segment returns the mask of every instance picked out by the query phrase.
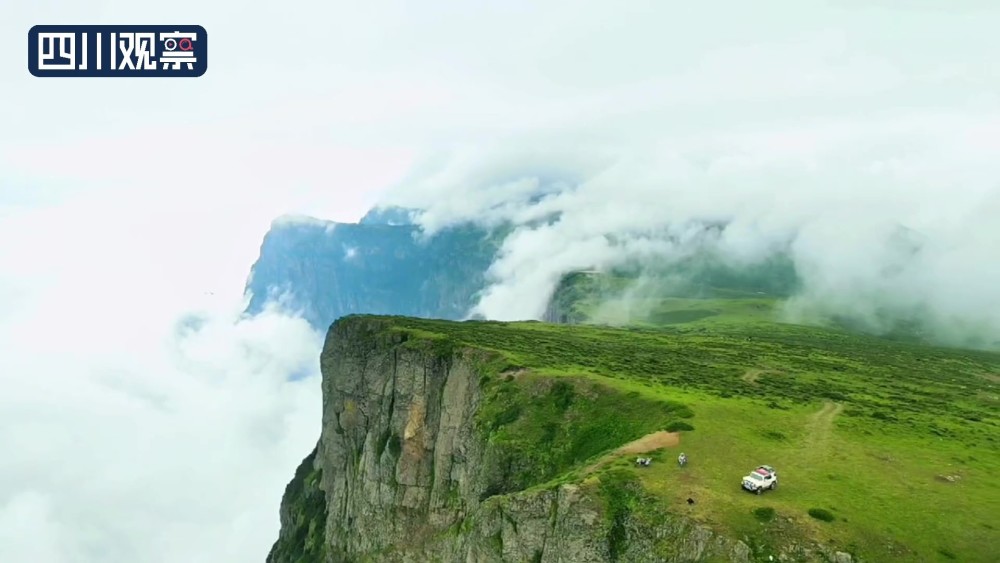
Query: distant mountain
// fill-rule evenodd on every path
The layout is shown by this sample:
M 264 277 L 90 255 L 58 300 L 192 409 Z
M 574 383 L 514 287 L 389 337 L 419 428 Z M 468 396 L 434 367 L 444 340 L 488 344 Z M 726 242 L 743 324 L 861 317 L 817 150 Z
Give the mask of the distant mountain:
M 477 293 L 485 287 L 485 272 L 493 261 L 504 233 L 488 231 L 470 224 L 453 227 L 424 238 L 417 226 L 409 224 L 409 211 L 396 208 L 373 210 L 358 224 L 328 222 L 306 217 L 278 219 L 263 239 L 259 258 L 253 266 L 246 289 L 252 294 L 247 313 L 260 313 L 267 303 L 281 299 L 283 307 L 300 312 L 313 327 L 324 332 L 338 318 L 355 313 L 385 314 L 448 319 L 462 319 L 475 303 Z
M 374 207 L 360 219 L 359 224 L 365 225 L 369 224 L 392 225 L 414 225 L 414 215 L 420 211 L 418 210 L 391 206 L 389 207 Z

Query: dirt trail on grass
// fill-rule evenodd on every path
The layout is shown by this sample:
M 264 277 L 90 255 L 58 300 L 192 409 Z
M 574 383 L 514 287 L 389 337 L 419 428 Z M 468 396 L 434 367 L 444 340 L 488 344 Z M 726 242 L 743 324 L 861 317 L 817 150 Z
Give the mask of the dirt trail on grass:
M 832 429 L 835 418 L 842 412 L 844 408 L 842 404 L 831 402 L 826 402 L 820 410 L 810 416 L 807 425 L 806 446 L 810 449 L 816 449 L 825 447 Z
M 618 448 L 612 452 L 604 456 L 599 460 L 584 470 L 585 475 L 591 473 L 610 461 L 614 460 L 616 455 L 629 454 L 637 454 L 644 453 L 665 447 L 670 447 L 678 445 L 680 441 L 680 434 L 676 432 L 658 431 L 649 434 L 626 444 Z
M 756 382 L 759 377 L 765 374 L 770 373 L 774 373 L 773 370 L 759 369 L 748 369 L 745 373 L 741 378 L 744 381 L 752 384 Z
M 501 377 L 509 377 L 513 380 L 516 380 L 528 372 L 528 370 L 524 368 L 518 368 L 520 369 L 511 370 L 500 373 Z
M 663 447 L 670 447 L 679 444 L 680 438 L 679 434 L 675 432 L 658 431 L 647 435 L 639 439 L 622 446 L 616 450 L 616 453 L 622 454 L 627 453 L 643 453 Z

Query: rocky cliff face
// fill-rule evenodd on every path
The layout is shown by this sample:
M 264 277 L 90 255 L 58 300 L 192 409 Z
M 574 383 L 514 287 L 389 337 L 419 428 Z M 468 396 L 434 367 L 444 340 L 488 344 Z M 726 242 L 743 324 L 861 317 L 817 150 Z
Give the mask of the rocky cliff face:
M 474 436 L 474 416 L 481 398 L 474 357 L 462 353 L 452 356 L 432 343 L 409 340 L 406 334 L 388 331 L 378 321 L 355 320 L 334 325 L 322 357 L 324 402 L 323 426 L 316 463 L 327 469 L 320 484 L 327 495 L 328 517 L 326 532 L 333 553 L 345 559 L 405 545 L 413 549 L 429 542 L 465 517 L 491 483 L 485 445 Z
M 632 472 L 623 469 L 603 471 L 598 478 L 580 470 L 579 464 L 546 465 L 530 453 L 546 448 L 526 425 L 505 434 L 499 428 L 515 420 L 539 420 L 524 408 L 561 413 L 569 429 L 561 439 L 583 448 L 575 459 L 589 457 L 603 445 L 591 428 L 578 431 L 569 423 L 583 412 L 610 417 L 622 398 L 608 391 L 532 377 L 492 353 L 461 346 L 442 338 L 399 330 L 387 318 L 352 316 L 337 321 L 331 328 L 322 355 L 323 385 L 323 429 L 316 450 L 306 458 L 287 489 L 281 507 L 281 534 L 268 557 L 268 563 L 375 561 L 412 562 L 443 561 L 467 562 L 752 561 L 755 555 L 747 544 L 665 511 L 649 498 Z M 531 377 L 534 395 L 513 413 L 502 399 Z M 648 429 L 622 424 L 624 435 L 645 433 Z M 820 560 L 803 551 L 804 560 Z

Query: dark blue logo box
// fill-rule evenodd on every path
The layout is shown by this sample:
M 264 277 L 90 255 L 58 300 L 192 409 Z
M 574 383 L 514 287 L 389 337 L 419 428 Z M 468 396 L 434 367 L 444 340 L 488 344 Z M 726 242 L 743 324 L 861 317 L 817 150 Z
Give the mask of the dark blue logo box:
M 28 31 L 28 65 L 31 75 L 42 77 L 199 77 L 207 71 L 207 33 L 203 27 L 195 25 L 36 25 Z

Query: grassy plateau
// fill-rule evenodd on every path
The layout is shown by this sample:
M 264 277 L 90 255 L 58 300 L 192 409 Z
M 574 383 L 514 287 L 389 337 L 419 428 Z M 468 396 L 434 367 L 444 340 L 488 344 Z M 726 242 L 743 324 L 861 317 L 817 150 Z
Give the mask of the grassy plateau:
M 759 555 L 790 541 L 828 544 L 871 561 L 998 561 L 1000 539 L 1000 355 L 886 339 L 830 328 L 786 324 L 774 320 L 775 299 L 762 294 L 717 293 L 706 298 L 659 298 L 627 305 L 644 312 L 640 318 L 612 302 L 575 306 L 596 322 L 617 322 L 628 326 L 560 325 L 537 322 L 453 322 L 393 317 L 395 329 L 440 342 L 445 350 L 457 346 L 492 350 L 503 360 L 485 371 L 492 399 L 482 411 L 483 425 L 492 438 L 533 459 L 531 475 L 514 476 L 511 489 L 570 481 L 587 484 L 614 496 L 631 479 L 665 511 L 687 516 L 731 536 L 747 540 Z M 628 442 L 662 430 L 679 430 L 679 442 L 652 449 L 653 465 L 637 468 L 635 451 L 617 450 Z M 741 490 L 740 479 L 759 464 L 773 465 L 779 474 L 779 488 L 757 496 Z M 673 461 L 682 450 L 690 460 L 683 469 Z

